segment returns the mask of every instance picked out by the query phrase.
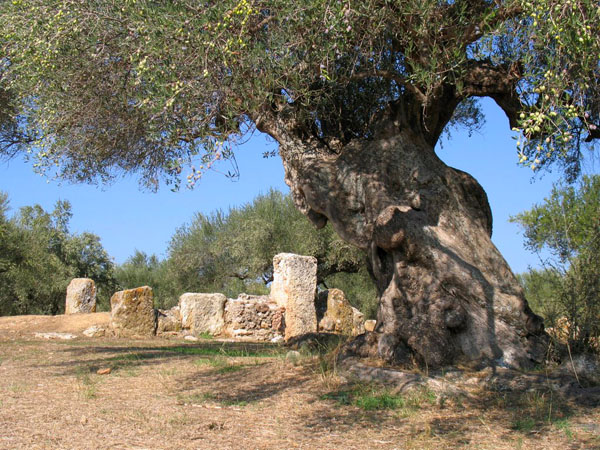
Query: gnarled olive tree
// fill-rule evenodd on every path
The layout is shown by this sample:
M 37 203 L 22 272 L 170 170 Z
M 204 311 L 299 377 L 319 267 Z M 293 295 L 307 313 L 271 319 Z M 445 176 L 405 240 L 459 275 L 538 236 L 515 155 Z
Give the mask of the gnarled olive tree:
M 154 187 L 161 176 L 176 184 L 183 166 L 193 163 L 190 184 L 217 160 L 232 157 L 231 144 L 255 128 L 276 139 L 296 205 L 319 227 L 330 221 L 341 237 L 365 250 L 381 297 L 376 332 L 357 349 L 396 362 L 411 354 L 433 367 L 455 362 L 499 361 L 514 367 L 542 361 L 546 345 L 541 320 L 531 312 L 516 279 L 490 239 L 493 222 L 484 190 L 470 175 L 445 165 L 435 154 L 434 146 L 449 123 L 477 124 L 476 97 L 493 97 L 521 137 L 518 144 L 521 162 L 535 170 L 557 161 L 563 163 L 569 176 L 576 177 L 582 145 L 598 137 L 599 7 L 594 0 L 308 0 L 294 3 L 286 0 L 152 1 L 17 0 L 0 5 L 0 22 L 4 80 L 17 99 L 20 131 L 37 139 L 33 150 L 41 168 L 53 168 L 63 177 L 86 180 L 110 178 L 116 169 L 138 170 L 147 184 Z

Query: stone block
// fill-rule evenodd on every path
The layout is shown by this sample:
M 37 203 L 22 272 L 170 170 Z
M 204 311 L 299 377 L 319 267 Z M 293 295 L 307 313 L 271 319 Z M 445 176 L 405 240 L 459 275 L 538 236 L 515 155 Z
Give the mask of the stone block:
M 182 321 L 179 306 L 175 306 L 168 310 L 163 310 L 159 309 L 157 312 L 157 333 L 164 333 L 177 332 L 181 331 L 182 327 Z
M 320 294 L 327 296 L 326 309 L 323 319 L 319 323 L 321 331 L 332 332 L 349 336 L 354 334 L 354 312 L 352 307 L 341 290 L 337 289 L 331 289 Z
M 225 295 L 217 293 L 184 293 L 179 300 L 179 305 L 183 329 L 188 329 L 194 335 L 198 335 L 204 333 L 208 333 L 212 335 L 217 335 L 222 333 L 224 326 L 224 311 L 226 300 Z
M 126 337 L 147 336 L 155 335 L 157 326 L 156 311 L 153 307 L 153 293 L 151 287 L 145 286 L 143 287 L 116 292 L 111 298 L 111 326 L 116 336 Z
M 352 335 L 355 336 L 365 333 L 364 320 L 364 314 L 356 308 L 352 306 L 353 316 L 353 326 Z
M 315 300 L 317 281 L 317 259 L 310 256 L 303 256 L 286 253 L 282 253 L 275 256 L 273 261 L 274 269 L 274 277 L 271 287 L 270 299 L 285 309 L 285 339 L 287 340 L 293 337 L 317 332 L 317 319 L 315 305 Z
M 65 307 L 65 314 L 88 313 L 96 312 L 96 289 L 94 281 L 88 278 L 76 278 L 71 280 L 67 288 Z

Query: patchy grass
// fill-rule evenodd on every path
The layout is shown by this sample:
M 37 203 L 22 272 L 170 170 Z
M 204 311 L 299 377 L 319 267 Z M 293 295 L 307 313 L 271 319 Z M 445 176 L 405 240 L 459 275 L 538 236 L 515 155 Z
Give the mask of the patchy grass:
M 98 381 L 96 376 L 91 373 L 91 367 L 79 366 L 76 371 L 77 380 L 78 379 L 82 386 L 82 393 L 85 399 L 93 399 L 97 397 L 97 385 Z
M 572 439 L 573 439 L 573 433 L 572 429 L 571 424 L 568 419 L 559 419 L 554 422 L 554 427 L 555 425 L 556 429 L 560 430 L 564 433 L 567 438 Z
M 194 405 L 198 405 L 208 403 L 212 403 L 221 405 L 227 407 L 243 407 L 249 405 L 251 401 L 237 398 L 222 398 L 215 394 L 211 392 L 202 392 L 179 397 L 178 401 L 183 404 Z
M 221 374 L 236 372 L 244 369 L 248 365 L 244 364 L 237 364 L 236 362 L 232 361 L 225 357 L 217 356 L 218 357 L 196 359 L 193 363 L 199 366 L 208 366 L 212 367 L 216 369 L 216 373 Z
M 600 407 L 552 396 L 543 382 L 512 393 L 473 386 L 466 394 L 437 394 L 427 389 L 402 393 L 376 385 L 355 383 L 338 375 L 333 352 L 305 349 L 296 364 L 282 358 L 290 349 L 273 345 L 208 341 L 191 344 L 161 339 L 83 339 L 79 342 L 57 342 L 34 340 L 9 341 L 0 331 L 0 430 L 10 430 L 9 434 L 0 432 L 0 447 L 5 448 L 222 448 L 277 448 L 428 449 L 448 448 L 533 449 L 600 448 Z M 96 369 L 109 367 L 113 369 L 109 375 L 96 375 Z
M 509 397 L 504 396 L 498 403 L 507 409 L 512 414 L 512 424 L 511 428 L 516 431 L 527 433 L 534 431 L 539 431 L 553 425 L 564 431 L 572 412 L 567 403 L 559 398 L 551 391 L 532 390 L 521 394 L 514 394 Z
M 245 358 L 250 357 L 258 357 L 269 358 L 284 355 L 287 349 L 277 346 L 260 348 L 240 346 L 242 347 L 232 347 L 224 345 L 216 346 L 195 346 L 187 345 L 185 346 L 180 346 L 170 347 L 167 351 L 178 353 L 185 355 L 212 356 L 237 357 L 241 357 Z
M 215 337 L 211 334 L 207 332 L 202 332 L 195 337 L 197 337 L 204 340 L 213 340 L 214 338 Z
M 354 406 L 365 411 L 384 410 L 399 410 L 405 414 L 415 411 L 424 407 L 429 407 L 435 404 L 437 397 L 432 391 L 424 388 L 415 390 L 406 394 L 395 394 L 383 387 L 374 385 L 367 385 L 355 384 L 349 389 L 330 392 L 321 396 L 322 400 L 333 400 L 340 406 Z

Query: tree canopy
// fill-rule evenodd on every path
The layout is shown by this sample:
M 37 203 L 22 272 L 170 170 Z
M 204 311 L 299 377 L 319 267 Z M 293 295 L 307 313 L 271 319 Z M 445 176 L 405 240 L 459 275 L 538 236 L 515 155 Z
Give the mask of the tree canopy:
M 180 227 L 173 236 L 169 248 L 169 257 L 173 262 L 181 279 L 202 279 L 204 284 L 226 283 L 227 278 L 266 284 L 272 281 L 273 271 L 272 262 L 275 254 L 285 252 L 315 256 L 318 262 L 318 278 L 321 283 L 330 275 L 341 272 L 358 272 L 365 262 L 363 253 L 337 236 L 330 226 L 317 231 L 295 207 L 290 196 L 272 190 L 264 195 L 260 195 L 251 203 L 230 209 L 227 213 L 218 211 L 209 216 L 197 213 L 191 223 Z
M 290 120 L 297 135 L 317 137 L 334 150 L 356 138 L 370 138 L 381 112 L 391 106 L 405 109 L 412 127 L 434 144 L 452 116 L 455 123 L 475 125 L 479 117 L 475 98 L 489 95 L 504 110 L 519 137 L 520 162 L 535 170 L 559 161 L 572 179 L 577 175 L 582 148 L 600 136 L 600 6 L 596 0 L 309 0 L 301 2 L 278 0 L 165 1 L 131 0 L 121 1 L 17 0 L 0 4 L 0 94 L 0 116 L 4 113 L 11 134 L 31 152 L 39 169 L 52 168 L 64 177 L 79 180 L 107 180 L 118 170 L 139 171 L 148 187 L 156 187 L 161 177 L 178 184 L 184 165 L 190 165 L 189 183 L 217 161 L 233 157 L 232 147 L 256 128 L 269 132 L 274 117 Z M 5 152 L 14 152 L 14 146 L 5 145 Z

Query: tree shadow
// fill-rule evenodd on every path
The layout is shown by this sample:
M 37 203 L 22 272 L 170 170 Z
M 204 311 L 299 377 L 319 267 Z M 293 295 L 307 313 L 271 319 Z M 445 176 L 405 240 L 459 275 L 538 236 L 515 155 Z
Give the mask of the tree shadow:
M 233 371 L 224 370 L 222 366 L 200 371 L 177 380 L 179 388 L 175 391 L 179 397 L 193 404 L 197 399 L 214 401 L 226 405 L 243 405 L 258 402 L 272 398 L 282 393 L 304 386 L 308 387 L 311 380 L 310 376 L 305 373 L 297 372 L 293 374 L 285 373 L 278 373 L 275 367 L 269 362 L 263 364 L 270 367 L 259 367 L 255 364 L 246 364 L 238 362 L 224 368 L 233 367 L 237 369 Z
M 56 375 L 72 375 L 80 371 L 82 366 L 88 367 L 90 372 L 103 368 L 109 367 L 115 370 L 123 368 L 136 368 L 159 365 L 169 360 L 184 359 L 199 357 L 256 358 L 275 357 L 287 350 L 278 344 L 246 342 L 203 341 L 195 344 L 152 345 L 103 345 L 81 346 L 70 345 L 59 352 L 69 354 L 69 359 L 57 363 L 53 362 L 42 363 L 32 367 L 56 367 L 63 370 Z

